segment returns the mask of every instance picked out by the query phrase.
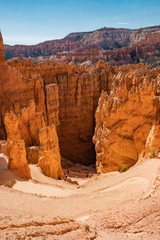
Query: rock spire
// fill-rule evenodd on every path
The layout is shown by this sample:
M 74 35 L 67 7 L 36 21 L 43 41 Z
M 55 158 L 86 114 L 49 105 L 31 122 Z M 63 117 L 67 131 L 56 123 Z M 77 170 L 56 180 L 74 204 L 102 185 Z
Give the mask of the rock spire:
M 4 52 L 3 44 L 3 40 L 1 32 L 0 33 L 0 63 L 5 61 Z

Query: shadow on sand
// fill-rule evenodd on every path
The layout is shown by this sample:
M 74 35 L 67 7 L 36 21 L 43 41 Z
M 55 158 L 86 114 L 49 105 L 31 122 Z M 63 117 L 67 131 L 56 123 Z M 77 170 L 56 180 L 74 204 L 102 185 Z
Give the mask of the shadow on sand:
M 19 177 L 16 173 L 17 172 L 14 172 L 8 169 L 8 157 L 6 155 L 2 154 L 0 154 L 0 185 L 4 185 L 8 187 L 12 187 L 16 182 L 17 181 L 28 181 L 25 179 L 23 179 Z

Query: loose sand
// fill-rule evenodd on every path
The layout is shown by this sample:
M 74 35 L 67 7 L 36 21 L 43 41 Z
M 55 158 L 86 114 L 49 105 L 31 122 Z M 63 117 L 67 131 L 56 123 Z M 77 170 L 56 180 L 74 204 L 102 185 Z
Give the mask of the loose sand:
M 33 165 L 30 165 L 32 180 L 26 181 L 19 178 L 12 172 L 8 170 L 0 170 L 0 182 L 4 184 L 0 186 L 0 205 L 1 209 L 0 220 L 0 239 L 33 239 L 128 239 L 160 239 L 156 237 L 160 235 L 160 197 L 159 193 L 160 159 L 149 159 L 134 166 L 124 173 L 115 172 L 99 175 L 94 175 L 90 178 L 84 179 L 71 179 L 77 181 L 79 185 L 70 183 L 63 180 L 59 181 L 47 177 L 42 174 L 39 168 Z M 143 231 L 137 230 L 137 221 L 142 223 L 143 227 Z M 147 221 L 150 222 L 150 226 L 147 225 Z M 157 231 L 150 231 L 154 228 Z M 59 218 L 59 223 L 56 222 Z M 147 216 L 148 220 L 145 219 Z

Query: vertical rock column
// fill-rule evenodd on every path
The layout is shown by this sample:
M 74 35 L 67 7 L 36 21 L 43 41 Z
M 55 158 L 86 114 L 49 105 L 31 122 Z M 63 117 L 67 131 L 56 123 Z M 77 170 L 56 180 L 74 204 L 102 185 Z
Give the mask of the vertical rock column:
M 3 64 L 1 63 L 6 64 L 7 64 L 4 56 L 3 42 L 3 40 L 2 35 L 0 31 L 0 64 Z

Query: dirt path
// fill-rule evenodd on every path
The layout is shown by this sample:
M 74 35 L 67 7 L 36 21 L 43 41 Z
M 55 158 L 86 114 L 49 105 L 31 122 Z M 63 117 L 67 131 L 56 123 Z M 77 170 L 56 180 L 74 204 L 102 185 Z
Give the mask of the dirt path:
M 35 215 L 42 215 L 66 217 L 70 217 L 75 218 L 92 213 L 116 207 L 119 204 L 125 204 L 125 202 L 134 201 L 141 199 L 150 192 L 156 178 L 159 173 L 160 165 L 160 160 L 152 159 L 136 166 L 124 173 L 115 172 L 93 177 L 79 186 L 62 181 L 56 181 L 53 179 L 48 178 L 39 172 L 34 178 L 37 182 L 32 180 L 26 181 L 22 181 L 16 180 L 16 182 L 11 189 L 7 189 L 2 188 L 0 197 L 1 209 L 9 208 L 10 202 L 12 198 L 12 210 L 17 211 L 19 215 L 25 213 Z M 30 168 L 34 173 L 35 169 Z M 70 210 L 74 208 L 74 212 Z M 17 205 L 20 207 L 17 209 Z
M 160 159 L 150 159 L 129 169 L 127 172 L 123 173 L 116 172 L 105 174 L 99 176 L 95 175 L 90 179 L 84 180 L 79 180 L 79 186 L 63 181 L 57 181 L 44 176 L 39 170 L 32 165 L 31 168 L 32 176 L 34 180 L 26 181 L 21 181 L 16 178 L 12 188 L 8 188 L 3 186 L 0 187 L 0 197 L 1 215 L 2 220 L 6 216 L 22 216 L 30 219 L 35 218 L 41 219 L 45 218 L 50 219 L 59 217 L 63 219 L 68 218 L 74 219 L 83 224 L 89 219 L 101 213 L 115 209 L 120 206 L 124 206 L 129 203 L 135 202 L 145 198 L 153 191 L 155 181 L 160 172 Z M 78 227 L 78 231 L 82 232 L 83 227 Z M 1 174 L 1 178 L 5 173 Z M 50 239 L 56 239 L 55 237 Z

